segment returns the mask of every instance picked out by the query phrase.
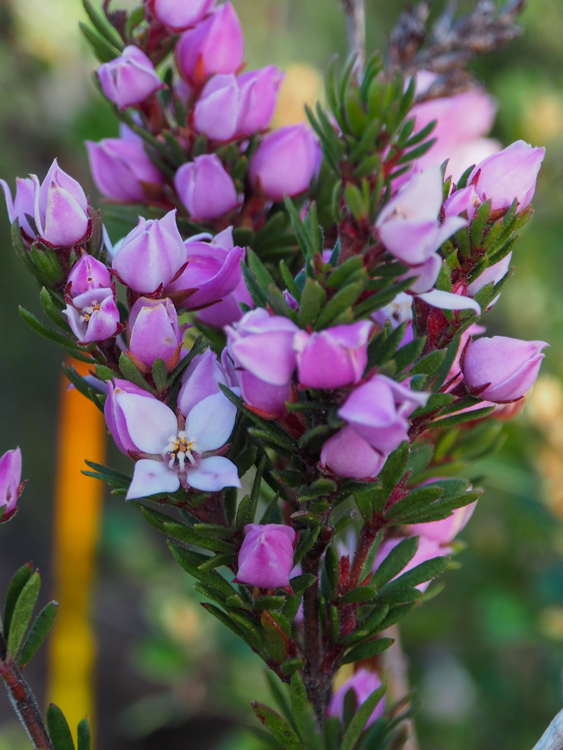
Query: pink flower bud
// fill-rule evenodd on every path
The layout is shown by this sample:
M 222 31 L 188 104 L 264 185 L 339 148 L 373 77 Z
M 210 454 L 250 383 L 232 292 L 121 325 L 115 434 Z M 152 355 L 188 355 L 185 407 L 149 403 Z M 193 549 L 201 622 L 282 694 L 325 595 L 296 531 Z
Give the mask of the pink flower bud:
M 0 523 L 6 522 L 16 514 L 17 510 L 17 501 L 23 490 L 25 482 L 21 483 L 22 458 L 20 448 L 7 451 L 0 459 Z
M 460 190 L 454 191 L 444 204 L 444 212 L 446 217 L 458 216 L 464 212 L 466 213 L 468 219 L 472 221 L 481 202 L 473 184 Z
M 277 67 L 272 65 L 257 70 L 244 73 L 238 77 L 238 83 L 242 96 L 240 116 L 237 125 L 237 136 L 249 135 L 268 128 L 274 114 L 277 103 L 278 92 L 284 77 Z
M 249 175 L 251 183 L 255 189 L 262 192 L 271 200 L 280 201 L 287 195 L 292 198 L 307 190 L 316 171 L 318 156 L 318 143 L 311 131 L 304 123 L 282 128 L 271 133 L 264 138 L 250 162 Z
M 291 400 L 291 387 L 290 383 L 279 386 L 270 384 L 258 378 L 245 370 L 238 370 L 237 375 L 241 390 L 241 394 L 245 403 L 253 407 L 272 414 L 281 415 L 286 411 L 285 403 Z
M 473 184 L 477 193 L 482 201 L 491 200 L 493 210 L 507 209 L 517 198 L 519 211 L 524 210 L 530 203 L 534 195 L 537 178 L 545 153 L 545 148 L 534 148 L 520 139 L 499 153 L 485 159 L 476 166 L 469 178 L 469 182 Z
M 141 103 L 157 90 L 164 87 L 152 63 L 145 53 L 135 46 L 131 45 L 125 48 L 121 56 L 107 63 L 102 64 L 97 71 L 103 93 L 112 102 L 122 109 Z
M 143 365 L 148 369 L 159 359 L 164 360 L 169 371 L 177 364 L 181 350 L 183 329 L 180 328 L 175 307 L 169 299 L 157 300 L 140 297 L 131 308 L 128 324 L 129 330 L 129 352 Z
M 167 0 L 148 0 L 148 7 L 150 11 L 157 20 L 173 32 L 179 32 L 199 24 L 205 16 L 215 4 L 215 0 Z
M 227 141 L 234 137 L 237 131 L 237 123 L 239 119 L 242 98 L 236 76 L 232 74 L 220 74 L 212 77 L 204 87 L 193 111 L 193 122 L 196 130 L 213 140 L 222 141 Z
M 293 543 L 295 539 L 295 531 L 289 526 L 278 524 L 247 524 L 244 529 L 245 537 L 239 552 L 237 579 L 244 583 L 266 589 L 288 586 L 290 580 L 289 576 L 293 568 Z
M 344 714 L 344 707 L 345 697 L 349 690 L 353 690 L 355 694 L 358 708 L 367 700 L 374 691 L 381 687 L 382 683 L 377 673 L 362 667 L 339 688 L 334 694 L 328 706 L 328 716 L 338 716 L 342 721 Z M 375 708 L 365 725 L 366 728 L 383 716 L 385 709 L 385 697 L 384 695 Z
M 193 85 L 200 86 L 213 74 L 221 73 L 225 74 L 234 73 L 239 69 L 243 61 L 244 49 L 244 41 L 242 29 L 237 14 L 229 1 L 215 9 L 195 28 L 183 33 L 176 47 L 176 60 L 178 69 L 183 78 Z
M 509 269 L 512 256 L 512 251 L 503 259 L 497 263 L 488 267 L 481 273 L 479 277 L 468 286 L 467 292 L 469 296 L 475 296 L 482 288 L 490 283 L 497 284 L 505 276 Z M 489 304 L 489 307 L 496 302 L 496 299 Z
M 142 294 L 151 294 L 168 285 L 186 262 L 187 254 L 185 246 L 176 224 L 176 211 L 172 210 L 160 220 L 147 220 L 141 217 L 138 226 L 125 237 L 114 256 L 112 267 L 121 281 L 135 291 Z
M 61 169 L 55 159 L 46 177 L 40 187 L 36 176 L 32 176 L 37 185 L 35 197 L 35 221 L 41 238 L 51 245 L 58 246 L 70 246 L 77 243 L 87 235 L 89 223 L 87 198 L 80 184 Z
M 5 196 L 9 219 L 11 223 L 18 220 L 19 225 L 24 231 L 30 240 L 34 238 L 35 234 L 26 217 L 26 214 L 33 217 L 35 210 L 35 200 L 36 184 L 31 177 L 23 178 L 16 178 L 16 192 L 15 199 L 12 199 L 11 191 L 8 185 L 4 180 L 0 180 L 1 185 Z
M 442 545 L 450 544 L 460 532 L 464 529 L 471 517 L 477 505 L 477 501 L 466 506 L 455 509 L 450 517 L 437 521 L 410 525 L 409 532 L 412 536 L 420 535 L 420 536 Z M 434 480 L 439 485 L 440 480 L 438 478 Z
M 121 330 L 119 310 L 116 305 L 112 288 L 101 289 L 97 288 L 87 291 L 71 299 L 67 298 L 68 303 L 65 312 L 71 329 L 81 344 L 87 344 L 105 340 L 115 335 Z
M 461 366 L 467 388 L 482 399 L 496 403 L 503 403 L 515 401 L 523 396 L 533 385 L 537 377 L 544 356 L 541 352 L 548 344 L 542 341 L 527 341 L 501 336 L 477 339 L 470 344 L 462 357 Z
M 107 426 L 113 438 L 118 449 L 124 454 L 128 456 L 130 451 L 136 450 L 136 446 L 129 433 L 126 420 L 123 412 L 116 397 L 121 393 L 133 394 L 145 397 L 149 399 L 157 400 L 156 398 L 143 389 L 126 380 L 116 378 L 113 383 L 108 380 L 108 396 L 104 405 L 104 414 Z
M 276 386 L 283 386 L 289 383 L 296 365 L 296 354 L 293 348 L 293 339 L 299 329 L 290 319 L 280 316 L 270 316 L 265 309 L 259 308 L 245 314 L 237 324 L 226 327 L 228 351 L 237 368 L 242 368 L 261 380 Z
M 250 307 L 254 307 L 254 303 L 243 278 L 234 290 L 221 301 L 199 311 L 197 317 L 197 319 L 206 325 L 215 328 L 222 328 L 228 325 L 231 325 L 242 319 L 243 313 L 239 303 L 244 303 Z
M 91 170 L 93 179 L 100 193 L 106 197 L 127 202 L 146 202 L 145 186 L 150 189 L 154 190 L 154 186 L 161 185 L 164 181 L 164 177 L 151 161 L 144 148 L 142 140 L 136 136 L 132 138 L 108 138 L 97 143 L 86 141 Z
M 321 466 L 328 468 L 338 476 L 359 479 L 372 479 L 378 475 L 385 462 L 387 456 L 374 448 L 351 426 L 346 426 L 323 444 L 320 460 Z
M 234 389 L 237 385 L 236 377 L 232 368 L 225 367 L 222 363 L 218 361 L 217 356 L 210 348 L 203 353 L 195 356 L 182 377 L 182 386 L 178 395 L 178 406 L 184 415 L 189 413 L 194 406 L 208 396 L 223 392 L 218 385 L 221 384 Z M 224 350 L 224 354 L 223 361 L 227 357 Z
M 74 266 L 71 271 L 68 278 L 66 293 L 71 297 L 75 297 L 91 290 L 95 289 L 111 287 L 111 276 L 106 266 L 100 261 L 89 255 L 84 254 Z
M 182 165 L 175 175 L 174 184 L 181 202 L 194 220 L 205 220 L 216 219 L 237 208 L 239 201 L 235 186 L 231 177 L 224 168 L 217 154 L 208 154 L 196 157 L 193 162 Z
M 395 576 L 392 580 L 409 571 L 426 561 L 451 554 L 452 550 L 448 547 L 441 546 L 437 541 L 421 536 L 419 538 L 417 551 L 413 557 L 400 573 Z M 373 567 L 374 572 L 388 556 L 393 549 L 403 540 L 400 538 L 392 538 L 384 541 L 381 545 L 376 556 Z M 431 580 L 415 586 L 419 591 L 424 592 L 430 586 Z
M 362 321 L 349 325 L 341 325 L 311 334 L 301 330 L 294 337 L 294 348 L 297 353 L 298 377 L 301 385 L 313 388 L 332 389 L 360 381 L 367 365 L 367 345 L 373 326 L 370 321 Z

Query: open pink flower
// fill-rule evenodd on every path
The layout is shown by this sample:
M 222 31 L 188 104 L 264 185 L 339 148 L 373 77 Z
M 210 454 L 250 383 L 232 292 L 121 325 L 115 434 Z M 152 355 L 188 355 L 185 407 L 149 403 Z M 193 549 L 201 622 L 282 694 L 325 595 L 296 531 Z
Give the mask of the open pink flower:
M 111 288 L 99 289 L 90 290 L 73 298 L 67 297 L 67 306 L 64 312 L 67 317 L 69 325 L 81 345 L 106 340 L 123 330 L 120 321 L 120 314 L 115 302 L 114 292 Z

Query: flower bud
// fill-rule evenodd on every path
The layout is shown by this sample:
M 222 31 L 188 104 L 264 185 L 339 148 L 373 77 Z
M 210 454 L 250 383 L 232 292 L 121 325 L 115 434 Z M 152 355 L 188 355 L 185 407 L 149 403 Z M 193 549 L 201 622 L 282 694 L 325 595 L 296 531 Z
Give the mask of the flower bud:
M 193 111 L 193 121 L 196 130 L 212 140 L 227 141 L 234 137 L 237 130 L 237 124 L 240 112 L 241 94 L 235 74 L 214 75 L 204 87 Z
M 367 343 L 374 325 L 369 321 L 362 321 L 349 325 L 340 325 L 316 333 L 298 332 L 294 339 L 294 348 L 297 353 L 298 377 L 300 385 L 313 388 L 332 389 L 359 382 L 367 365 Z
M 148 0 L 148 7 L 150 11 L 157 20 L 171 31 L 175 32 L 179 32 L 199 24 L 205 16 L 215 4 L 215 0 Z
M 283 386 L 289 383 L 296 365 L 296 354 L 293 348 L 293 339 L 299 329 L 290 319 L 280 316 L 270 316 L 265 309 L 259 308 L 245 314 L 239 322 L 226 328 L 228 351 L 237 368 L 242 368 L 261 380 L 276 386 Z
M 182 331 L 179 325 L 176 310 L 173 304 L 169 299 L 157 300 L 140 297 L 131 308 L 128 324 L 129 328 L 129 353 L 148 370 L 159 358 L 165 361 L 168 371 L 175 367 L 178 362 L 182 345 Z
M 534 148 L 520 139 L 502 151 L 483 160 L 475 167 L 469 178 L 469 183 L 473 184 L 481 201 L 490 200 L 493 211 L 509 208 L 516 198 L 518 202 L 518 210 L 522 211 L 529 205 L 534 195 L 537 178 L 545 153 L 545 148 Z
M 319 146 L 310 129 L 304 123 L 285 127 L 268 134 L 261 143 L 250 162 L 249 177 L 254 188 L 263 193 L 270 199 L 276 201 L 282 201 L 285 195 L 295 197 L 308 189 L 317 167 Z
M 25 233 L 30 241 L 36 234 L 29 224 L 25 214 L 33 217 L 35 210 L 35 197 L 36 185 L 34 181 L 31 177 L 25 178 L 16 178 L 16 192 L 15 199 L 12 199 L 11 191 L 8 185 L 4 180 L 0 180 L 0 184 L 4 193 L 10 222 L 18 221 L 20 227 Z
M 97 143 L 90 141 L 86 141 L 91 170 L 93 179 L 100 193 L 106 197 L 126 202 L 146 202 L 145 186 L 151 192 L 164 182 L 164 177 L 151 161 L 145 150 L 141 138 L 133 138 L 108 138 Z
M 175 187 L 181 202 L 194 220 L 209 220 L 216 219 L 237 208 L 239 201 L 234 182 L 223 166 L 217 154 L 208 154 L 195 157 L 193 162 L 183 164 L 176 173 L 174 180 Z
M 176 60 L 178 69 L 183 78 L 196 87 L 202 85 L 211 75 L 220 73 L 224 74 L 235 73 L 240 67 L 243 61 L 244 49 L 244 41 L 242 29 L 237 14 L 229 1 L 215 9 L 195 28 L 183 33 L 176 47 Z
M 238 83 L 241 93 L 241 109 L 237 129 L 237 136 L 249 135 L 266 129 L 270 124 L 276 108 L 279 89 L 283 80 L 284 76 L 276 66 L 271 65 L 255 70 L 244 73 L 238 77 Z
M 473 184 L 469 186 L 454 192 L 451 195 L 445 202 L 443 208 L 446 217 L 458 216 L 464 212 L 466 213 L 468 219 L 472 221 L 481 202 Z
M 548 344 L 542 341 L 525 341 L 502 336 L 476 339 L 467 347 L 461 362 L 461 367 L 468 390 L 483 399 L 495 403 L 503 403 L 515 401 L 523 396 L 533 385 L 537 377 L 544 356 L 541 352 Z
M 105 340 L 114 336 L 122 330 L 119 311 L 116 305 L 113 292 L 111 288 L 92 289 L 71 299 L 67 298 L 68 303 L 65 312 L 70 327 L 80 343 L 85 345 L 91 343 Z
M 145 53 L 135 46 L 129 45 L 123 51 L 121 56 L 101 65 L 98 70 L 98 75 L 103 93 L 108 99 L 122 109 L 141 103 L 157 90 L 164 87 L 152 63 Z
M 291 384 L 289 383 L 279 386 L 270 384 L 258 378 L 245 370 L 238 370 L 237 375 L 241 390 L 241 394 L 245 403 L 255 408 L 268 413 L 278 415 L 282 415 L 286 410 L 285 403 L 291 400 Z
M 119 404 L 119 394 L 125 393 L 142 396 L 156 401 L 157 399 L 145 390 L 137 386 L 126 380 L 116 378 L 113 382 L 109 379 L 108 384 L 108 396 L 104 405 L 104 414 L 107 426 L 113 438 L 118 449 L 124 454 L 128 456 L 130 451 L 138 450 L 129 433 L 125 416 Z
M 426 561 L 439 557 L 447 556 L 452 552 L 451 548 L 442 546 L 437 541 L 421 536 L 419 538 L 417 551 L 413 557 L 401 571 L 392 580 L 409 571 Z M 377 553 L 372 570 L 375 572 L 396 546 L 403 540 L 399 537 L 386 539 L 381 545 Z M 419 591 L 424 592 L 429 586 L 431 582 L 430 580 L 416 586 Z
M 224 350 L 221 363 L 217 360 L 217 356 L 210 348 L 203 353 L 195 356 L 182 377 L 182 385 L 178 395 L 178 406 L 183 414 L 188 414 L 195 405 L 207 397 L 222 392 L 219 386 L 221 384 L 238 391 L 236 377 L 232 364 L 229 368 L 228 356 Z
M 509 270 L 512 257 L 512 251 L 505 258 L 495 264 L 486 268 L 468 287 L 467 291 L 468 295 L 473 297 L 485 286 L 491 283 L 497 284 L 506 274 Z M 496 299 L 489 304 L 489 307 L 496 302 Z
M 72 269 L 68 277 L 66 292 L 69 296 L 74 297 L 94 289 L 105 288 L 111 288 L 111 276 L 106 266 L 100 261 L 90 255 L 84 254 L 78 261 Z
M 466 506 L 455 509 L 449 517 L 438 521 L 410 525 L 409 530 L 410 535 L 414 536 L 419 535 L 441 545 L 446 545 L 451 543 L 460 532 L 464 529 L 471 517 L 477 505 L 477 501 Z M 433 482 L 440 483 L 440 479 L 436 478 Z
M 160 220 L 147 220 L 141 217 L 138 226 L 123 239 L 113 259 L 112 267 L 121 281 L 139 294 L 152 294 L 167 286 L 186 263 L 187 255 L 185 246 L 176 224 L 176 211 L 172 210 Z
M 352 426 L 346 426 L 323 444 L 320 460 L 321 466 L 328 468 L 338 476 L 359 479 L 373 479 L 378 475 L 386 460 L 387 455 L 373 448 Z
M 280 524 L 247 524 L 244 529 L 245 537 L 239 552 L 237 580 L 250 585 L 266 589 L 288 586 L 290 580 L 289 576 L 293 568 L 293 543 L 295 539 L 295 532 L 291 527 Z
M 203 324 L 215 328 L 222 328 L 228 325 L 232 325 L 241 319 L 243 315 L 240 303 L 244 303 L 250 307 L 254 307 L 254 304 L 243 277 L 233 292 L 225 297 L 221 301 L 199 311 L 197 317 Z
M 356 697 L 356 711 L 367 700 L 374 691 L 381 687 L 382 683 L 377 673 L 362 667 L 357 671 L 336 691 L 332 697 L 328 707 L 328 716 L 336 716 L 343 720 L 344 716 L 344 709 L 345 697 L 349 690 L 353 690 Z M 383 696 L 366 722 L 365 728 L 367 728 L 383 715 L 385 710 L 385 696 Z
M 22 492 L 26 482 L 21 483 L 22 460 L 20 448 L 7 451 L 0 459 L 0 523 L 6 522 L 12 518 L 17 511 L 17 501 Z

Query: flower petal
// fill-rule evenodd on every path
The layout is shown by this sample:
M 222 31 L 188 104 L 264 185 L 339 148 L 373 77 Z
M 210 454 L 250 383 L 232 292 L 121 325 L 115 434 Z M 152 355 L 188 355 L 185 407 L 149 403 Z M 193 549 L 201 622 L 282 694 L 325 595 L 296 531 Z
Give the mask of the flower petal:
M 226 443 L 232 432 L 236 418 L 237 408 L 221 393 L 217 393 L 205 398 L 194 406 L 187 416 L 185 430 L 189 440 L 195 440 L 200 451 L 210 451 L 218 449 Z
M 240 488 L 241 484 L 238 475 L 237 468 L 229 459 L 219 456 L 202 459 L 199 463 L 198 468 L 187 470 L 187 480 L 190 486 L 203 491 L 218 491 L 226 487 L 235 487 Z
M 160 454 L 163 450 L 171 436 L 177 434 L 178 429 L 176 416 L 167 406 L 157 400 L 138 395 L 118 392 L 115 397 L 124 415 L 129 435 L 139 450 L 147 453 Z
M 125 500 L 132 500 L 160 493 L 171 493 L 177 491 L 180 486 L 178 475 L 175 471 L 169 469 L 167 465 L 163 462 L 146 459 L 141 459 L 136 463 L 133 478 Z
M 453 311 L 468 309 L 473 309 L 479 316 L 481 313 L 481 307 L 474 299 L 460 295 L 440 290 L 435 289 L 417 296 L 431 306 Z

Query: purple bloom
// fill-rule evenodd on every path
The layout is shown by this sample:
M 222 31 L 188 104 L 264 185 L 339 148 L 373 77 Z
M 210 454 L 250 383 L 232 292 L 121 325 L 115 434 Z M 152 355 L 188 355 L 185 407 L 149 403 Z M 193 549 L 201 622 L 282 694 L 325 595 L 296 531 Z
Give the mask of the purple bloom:
M 299 329 L 290 319 L 280 316 L 270 316 L 265 309 L 259 308 L 245 314 L 239 322 L 226 328 L 228 351 L 237 368 L 242 368 L 261 380 L 276 386 L 285 386 L 290 382 L 296 365 L 296 354 L 293 348 L 293 339 Z
M 544 356 L 541 352 L 548 344 L 542 341 L 527 341 L 501 336 L 477 339 L 468 346 L 461 361 L 461 367 L 468 390 L 483 399 L 495 403 L 505 403 L 515 401 L 523 396 L 533 385 L 537 377 Z
M 176 310 L 172 302 L 168 299 L 157 300 L 140 297 L 131 308 L 128 322 L 129 334 L 129 352 L 141 365 L 148 369 L 159 359 L 163 359 L 167 366 L 168 371 L 172 370 L 178 362 L 181 350 L 184 327 L 179 326 Z
M 395 578 L 411 570 L 426 561 L 451 554 L 452 550 L 448 547 L 441 546 L 437 541 L 420 536 L 416 553 L 405 567 Z M 391 538 L 385 540 L 381 545 L 376 556 L 373 567 L 374 572 L 388 556 L 393 549 L 403 540 L 400 538 Z M 430 580 L 416 586 L 417 589 L 422 592 L 426 591 L 431 582 Z
M 297 354 L 298 378 L 301 385 L 313 388 L 332 389 L 360 381 L 367 365 L 367 344 L 373 327 L 371 321 L 362 321 L 349 325 L 341 325 L 311 334 L 300 330 L 295 336 L 293 345 Z
M 26 482 L 21 483 L 22 458 L 20 448 L 7 451 L 0 459 L 0 523 L 6 522 L 12 518 L 17 511 L 17 501 L 22 492 Z
M 120 393 L 133 394 L 155 400 L 156 398 L 143 389 L 126 380 L 116 378 L 113 383 L 108 380 L 108 397 L 105 402 L 104 407 L 104 414 L 107 426 L 112 436 L 117 447 L 124 455 L 129 456 L 129 451 L 136 451 L 136 446 L 128 432 L 126 420 L 117 398 Z
M 67 297 L 67 306 L 64 312 L 67 317 L 69 325 L 81 345 L 102 341 L 114 336 L 122 330 L 119 312 L 115 302 L 114 293 L 111 288 L 97 288 L 85 292 L 72 298 Z
M 148 0 L 148 8 L 157 20 L 173 32 L 179 32 L 199 24 L 214 5 L 216 0 L 183 0 L 181 3 L 176 0 Z
M 194 161 L 182 165 L 175 175 L 174 184 L 180 200 L 192 218 L 196 220 L 216 219 L 233 210 L 239 205 L 239 200 L 233 180 L 224 168 L 217 154 L 207 154 L 195 157 Z
M 4 180 L 0 180 L 1 185 L 5 196 L 9 219 L 12 224 L 16 220 L 18 220 L 20 227 L 26 234 L 30 241 L 36 234 L 29 224 L 25 214 L 33 217 L 35 210 L 35 199 L 36 185 L 32 177 L 24 178 L 17 177 L 16 180 L 16 192 L 15 199 L 12 199 L 11 191 L 8 185 Z
M 291 399 L 291 384 L 273 385 L 260 379 L 249 372 L 244 370 L 237 370 L 237 375 L 242 397 L 246 404 L 262 411 L 277 415 L 283 414 L 286 410 L 285 403 Z
M 125 423 L 125 429 L 134 446 L 133 450 L 139 458 L 135 465 L 134 476 L 127 495 L 128 500 L 161 493 L 174 493 L 181 487 L 213 492 L 228 487 L 241 487 L 236 466 L 226 458 L 215 454 L 224 447 L 232 431 L 236 416 L 236 408 L 222 393 L 208 396 L 194 406 L 186 416 L 177 417 L 172 410 L 160 401 L 139 395 L 115 391 L 113 398 L 120 410 Z
M 362 667 L 338 689 L 332 697 L 328 707 L 328 716 L 338 716 L 342 721 L 344 714 L 344 705 L 345 697 L 349 690 L 353 690 L 355 694 L 358 708 L 370 697 L 373 692 L 381 687 L 382 683 L 377 673 Z M 366 723 L 365 727 L 367 728 L 383 715 L 385 710 L 385 699 L 384 695 L 377 705 Z
M 129 45 L 123 51 L 122 56 L 101 65 L 98 70 L 98 75 L 103 93 L 112 102 L 122 109 L 141 103 L 157 90 L 164 87 L 155 70 L 154 66 L 145 53 L 135 46 Z
M 492 210 L 508 209 L 514 200 L 518 199 L 518 210 L 522 211 L 529 205 L 534 195 L 538 173 L 545 155 L 545 148 L 534 148 L 520 139 L 502 151 L 485 159 L 475 167 L 469 178 L 469 182 L 474 185 L 476 191 L 481 201 L 492 200 Z
M 472 221 L 481 202 L 473 184 L 467 187 L 453 192 L 444 204 L 444 212 L 446 217 L 458 216 L 466 211 L 467 218 Z
M 317 167 L 319 146 L 311 130 L 304 124 L 288 126 L 275 131 L 265 137 L 250 162 L 249 175 L 251 183 L 255 189 L 262 192 L 271 200 L 280 201 L 287 195 L 293 198 L 308 189 Z
M 108 138 L 97 143 L 90 141 L 86 141 L 91 170 L 93 179 L 100 193 L 106 197 L 125 202 L 146 202 L 146 190 L 151 191 L 164 182 L 164 177 L 154 165 L 145 150 L 142 139 L 135 137 L 125 138 Z
M 199 87 L 213 74 L 224 74 L 235 73 L 240 67 L 243 61 L 244 49 L 244 41 L 242 29 L 237 14 L 229 1 L 214 10 L 195 28 L 183 33 L 176 47 L 176 61 L 179 72 L 190 84 Z
M 89 255 L 84 254 L 73 267 L 68 277 L 66 292 L 69 296 L 74 297 L 94 289 L 105 288 L 111 287 L 111 276 L 106 266 L 100 261 Z
M 183 413 L 188 413 L 198 403 L 209 396 L 221 393 L 220 384 L 231 388 L 238 393 L 236 376 L 225 349 L 219 362 L 217 356 L 210 348 L 203 353 L 195 356 L 182 377 L 182 385 L 178 395 L 178 406 Z
M 121 281 L 139 294 L 153 294 L 170 283 L 185 264 L 187 260 L 186 248 L 178 230 L 175 216 L 177 211 L 173 210 L 158 220 L 147 220 L 140 217 L 138 226 L 123 239 L 114 256 L 112 267 Z
M 245 533 L 245 538 L 239 552 L 237 580 L 250 585 L 266 589 L 288 586 L 293 565 L 293 543 L 295 539 L 295 530 L 289 526 L 278 524 L 247 524 L 244 529 Z
M 236 76 L 232 74 L 220 74 L 212 77 L 204 87 L 193 111 L 193 122 L 196 130 L 213 140 L 222 141 L 227 141 L 233 138 L 237 131 L 237 125 L 240 114 L 242 96 Z
M 276 66 L 270 65 L 255 71 L 245 72 L 237 78 L 242 97 L 241 110 L 237 126 L 237 135 L 249 135 L 267 128 L 272 120 L 277 103 L 278 92 L 284 76 Z
M 366 479 L 375 478 L 379 473 L 385 462 L 387 455 L 376 449 L 366 440 L 351 426 L 346 426 L 323 444 L 320 460 L 321 466 L 328 468 L 338 476 L 359 479 Z
M 254 304 L 243 277 L 232 293 L 223 298 L 223 300 L 203 309 L 198 312 L 197 319 L 206 325 L 216 328 L 222 328 L 228 325 L 231 325 L 242 319 L 243 313 L 239 303 L 243 303 L 254 308 Z

